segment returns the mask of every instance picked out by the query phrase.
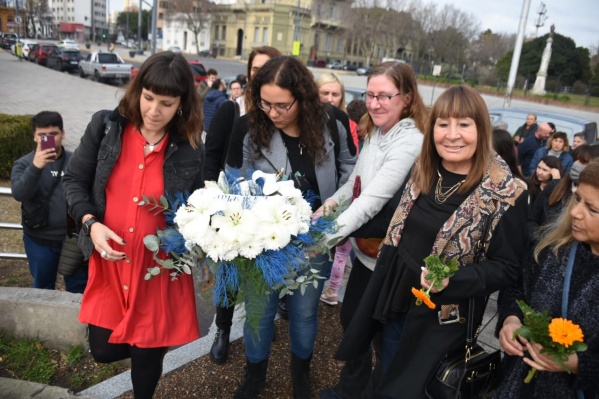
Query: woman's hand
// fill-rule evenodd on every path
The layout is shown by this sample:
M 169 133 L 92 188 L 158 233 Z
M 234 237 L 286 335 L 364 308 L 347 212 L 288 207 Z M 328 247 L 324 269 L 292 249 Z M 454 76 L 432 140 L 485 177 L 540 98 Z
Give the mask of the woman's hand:
M 550 170 L 551 176 L 552 174 L 552 179 L 561 179 L 561 175 L 559 170 L 555 168 L 551 168 Z
M 499 333 L 499 343 L 507 355 L 524 357 L 525 346 L 529 342 L 524 338 L 519 336 L 514 339 L 514 331 L 521 327 L 522 327 L 522 321 L 516 316 L 507 316 Z
M 337 208 L 338 205 L 337 202 L 329 198 L 312 214 L 312 219 L 315 220 L 319 218 L 324 215 L 327 216 L 333 211 Z
M 105 225 L 99 222 L 95 222 L 92 226 L 90 234 L 90 238 L 91 238 L 95 248 L 105 260 L 114 261 L 125 259 L 126 255 L 125 253 L 114 250 L 109 244 L 110 239 L 122 245 L 126 244 L 124 240 Z
M 429 274 L 427 267 L 421 267 L 422 271 L 421 273 L 420 280 L 421 286 L 425 289 L 427 289 L 432 285 L 433 281 L 428 280 L 427 281 L 425 277 Z M 433 287 L 430 290 L 431 293 L 438 293 L 445 289 L 448 286 L 449 282 L 449 278 L 444 278 L 442 281 L 442 288 L 440 289 Z
M 526 358 L 523 359 L 528 365 L 540 371 L 559 372 L 563 372 L 567 371 L 564 367 L 556 363 L 552 358 L 541 353 L 543 347 L 538 344 L 528 342 L 526 345 L 528 352 L 532 359 Z M 568 366 L 570 372 L 576 374 L 578 370 L 578 357 L 576 353 L 570 355 L 565 364 Z

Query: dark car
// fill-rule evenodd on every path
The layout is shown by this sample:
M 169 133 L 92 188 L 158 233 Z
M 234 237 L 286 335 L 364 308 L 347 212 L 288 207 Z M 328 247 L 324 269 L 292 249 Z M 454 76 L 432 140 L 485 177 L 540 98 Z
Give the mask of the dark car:
M 59 48 L 57 47 L 51 51 L 47 58 L 46 63 L 47 67 L 55 69 L 59 71 L 77 71 L 79 62 L 82 58 L 80 51 L 78 50 L 66 48 Z
M 0 46 L 5 49 L 9 49 L 13 44 L 15 44 L 18 38 L 17 34 L 13 33 L 4 33 L 1 38 L 0 41 Z
M 198 55 L 202 57 L 207 57 L 216 58 L 216 53 L 215 55 L 211 49 L 206 49 L 208 50 L 203 50 L 199 51 Z
M 40 65 L 45 65 L 49 54 L 57 47 L 55 44 L 49 43 L 41 43 L 33 45 L 33 46 L 29 53 L 29 59 L 30 61 Z
M 352 64 L 347 64 L 343 66 L 343 70 L 348 71 L 357 71 L 357 66 Z

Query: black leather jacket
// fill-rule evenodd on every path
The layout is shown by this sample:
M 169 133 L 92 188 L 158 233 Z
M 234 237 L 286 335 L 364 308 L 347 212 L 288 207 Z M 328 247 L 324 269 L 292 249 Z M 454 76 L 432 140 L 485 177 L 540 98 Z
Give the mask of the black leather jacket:
M 67 171 L 63 179 L 64 190 L 69 212 L 80 228 L 81 218 L 87 214 L 94 214 L 101 222 L 104 217 L 106 205 L 105 186 L 121 151 L 122 135 L 128 121 L 115 110 L 113 111 L 101 111 L 94 114 L 82 138 L 79 146 L 73 154 Z M 170 128 L 169 140 L 163 167 L 165 194 L 174 194 L 180 192 L 190 192 L 203 186 L 203 169 L 205 153 L 203 143 L 194 149 L 187 140 L 180 138 L 176 131 Z M 79 243 L 87 259 L 93 250 L 93 244 L 87 235 L 80 233 Z

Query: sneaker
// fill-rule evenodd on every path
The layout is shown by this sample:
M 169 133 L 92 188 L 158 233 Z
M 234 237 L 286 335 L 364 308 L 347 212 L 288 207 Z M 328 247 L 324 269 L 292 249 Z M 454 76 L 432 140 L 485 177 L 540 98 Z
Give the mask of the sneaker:
M 328 288 L 321 294 L 320 299 L 321 301 L 330 305 L 336 305 L 338 304 L 337 295 L 333 293 L 331 289 L 329 288 Z

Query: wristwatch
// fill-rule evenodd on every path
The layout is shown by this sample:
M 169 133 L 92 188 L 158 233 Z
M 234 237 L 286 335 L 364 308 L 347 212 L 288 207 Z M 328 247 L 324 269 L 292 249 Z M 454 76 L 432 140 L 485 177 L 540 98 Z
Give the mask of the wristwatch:
M 94 217 L 90 217 L 84 222 L 82 228 L 84 233 L 89 236 L 91 229 L 92 224 L 93 224 L 99 221 Z

